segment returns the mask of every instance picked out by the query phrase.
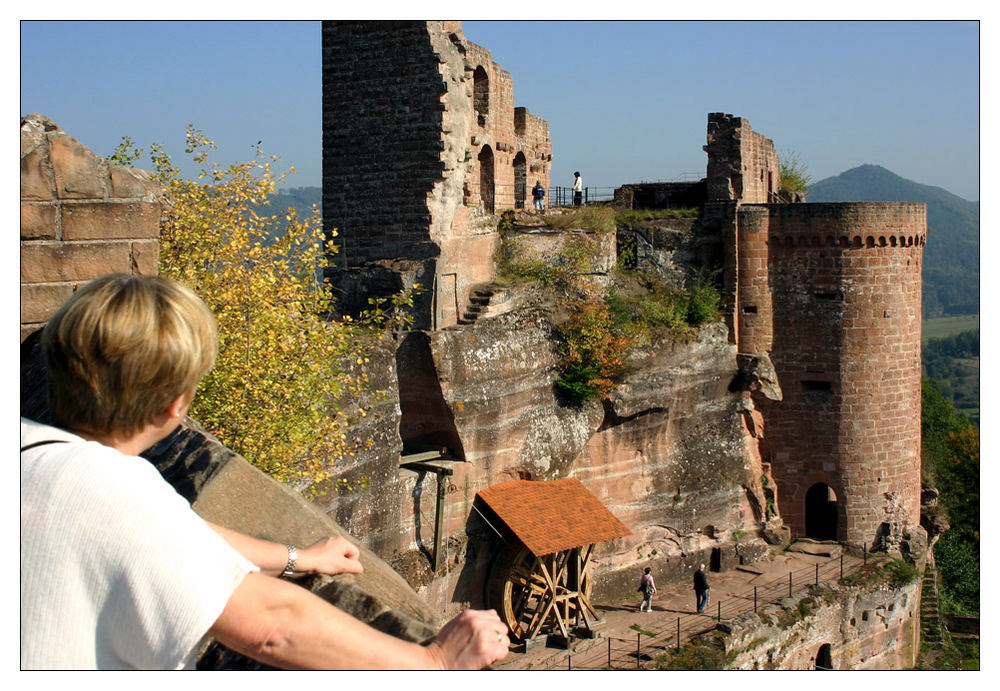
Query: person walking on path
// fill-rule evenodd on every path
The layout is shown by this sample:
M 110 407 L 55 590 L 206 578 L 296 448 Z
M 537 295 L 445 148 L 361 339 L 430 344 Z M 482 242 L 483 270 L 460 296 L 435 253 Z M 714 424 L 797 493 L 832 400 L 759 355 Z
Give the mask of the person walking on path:
M 540 181 L 536 180 L 536 185 L 533 187 L 532 192 L 533 201 L 535 210 L 543 213 L 545 209 L 544 204 L 545 189 L 541 186 Z
M 704 571 L 705 565 L 701 564 L 699 568 L 694 574 L 694 588 L 696 595 L 696 605 L 698 613 L 702 613 L 709 601 L 709 586 L 707 577 Z
M 638 591 L 643 593 L 643 599 L 638 611 L 642 612 L 645 611 L 650 612 L 652 607 L 651 603 L 652 597 L 656 590 L 653 578 L 650 572 L 650 568 L 646 567 L 640 581 Z
M 582 202 L 582 190 L 583 190 L 581 174 L 578 171 L 574 173 L 575 178 L 573 186 L 573 190 L 574 206 L 581 206 Z

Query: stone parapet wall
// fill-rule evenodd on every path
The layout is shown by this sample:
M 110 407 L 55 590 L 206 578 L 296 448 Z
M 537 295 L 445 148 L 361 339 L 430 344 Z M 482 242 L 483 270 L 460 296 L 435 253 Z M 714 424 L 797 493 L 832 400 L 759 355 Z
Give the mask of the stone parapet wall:
M 20 131 L 21 227 L 20 244 L 21 340 L 42 326 L 80 284 L 109 273 L 156 275 L 159 252 L 159 230 L 162 204 L 160 187 L 148 172 L 111 164 L 63 132 L 54 122 L 38 113 L 22 117 Z
M 693 208 L 700 207 L 706 202 L 706 180 L 695 182 L 641 183 L 624 185 L 615 189 L 614 200 L 616 204 L 627 208 L 638 209 Z

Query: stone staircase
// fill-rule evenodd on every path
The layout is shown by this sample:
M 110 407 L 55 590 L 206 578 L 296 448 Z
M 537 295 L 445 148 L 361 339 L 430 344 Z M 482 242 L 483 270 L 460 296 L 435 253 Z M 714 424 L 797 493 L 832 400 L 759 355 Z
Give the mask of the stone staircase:
M 469 301 L 462 315 L 458 320 L 458 324 L 465 325 L 475 324 L 478 319 L 488 311 L 490 303 L 495 293 L 495 289 L 487 284 L 485 284 L 474 287 L 470 293 Z
M 943 628 L 940 615 L 936 574 L 936 569 L 933 561 L 929 559 L 924 572 L 921 599 L 921 637 L 922 643 L 932 646 L 940 646 L 943 642 Z

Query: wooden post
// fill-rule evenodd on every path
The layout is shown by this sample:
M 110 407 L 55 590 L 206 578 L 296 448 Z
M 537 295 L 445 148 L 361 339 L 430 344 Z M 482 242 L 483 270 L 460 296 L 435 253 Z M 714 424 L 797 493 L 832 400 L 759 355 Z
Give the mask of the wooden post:
M 680 633 L 681 629 L 680 624 L 680 617 L 677 617 L 677 625 L 676 630 L 677 632 L 676 637 L 677 639 L 676 648 L 679 653 L 680 649 Z
M 607 657 L 608 661 L 607 664 L 610 669 L 612 663 L 611 642 L 611 638 L 609 637 L 607 643 L 608 641 L 608 650 Z
M 641 633 L 637 633 L 637 648 L 636 665 L 636 669 L 640 669 L 640 662 L 641 640 Z
M 437 499 L 435 520 L 434 547 L 434 573 L 440 572 L 439 571 L 442 560 L 442 554 L 443 522 L 444 504 L 447 486 L 447 477 L 442 473 L 437 473 Z
M 757 610 L 757 587 L 755 584 L 754 589 L 754 612 L 758 611 Z
M 790 570 L 788 574 L 789 580 L 789 592 L 788 596 L 792 598 L 793 579 L 793 575 L 791 571 Z

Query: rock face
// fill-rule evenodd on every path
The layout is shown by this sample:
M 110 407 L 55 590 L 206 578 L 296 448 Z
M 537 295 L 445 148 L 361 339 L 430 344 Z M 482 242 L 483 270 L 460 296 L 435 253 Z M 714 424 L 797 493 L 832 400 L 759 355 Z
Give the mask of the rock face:
M 504 544 L 472 505 L 478 490 L 513 479 L 548 480 L 575 476 L 632 530 L 632 535 L 597 546 L 595 596 L 618 596 L 630 590 L 637 568 L 648 565 L 662 578 L 686 577 L 700 561 L 721 566 L 754 560 L 760 552 L 745 545 L 738 554 L 733 533 L 760 534 L 768 520 L 781 525 L 774 509 L 766 516 L 767 499 L 761 479 L 765 474 L 758 452 L 752 401 L 733 385 L 740 381 L 735 351 L 722 324 L 705 325 L 687 341 L 662 337 L 634 351 L 628 364 L 632 371 L 607 402 L 591 401 L 578 408 L 561 402 L 554 387 L 558 374 L 551 315 L 532 296 L 534 288 L 507 289 L 516 308 L 480 319 L 471 326 L 408 334 L 396 354 L 400 412 L 381 411 L 397 420 L 404 447 L 448 449 L 453 474 L 447 477 L 442 519 L 444 563 L 440 573 L 431 573 L 436 508 L 434 479 L 430 475 L 401 470 L 397 480 L 361 493 L 355 508 L 338 505 L 337 519 L 355 535 L 378 534 L 378 553 L 404 574 L 436 611 L 446 615 L 466 606 L 483 606 L 483 589 L 493 559 Z M 392 501 L 383 501 L 381 513 L 365 510 L 367 495 L 396 493 L 398 513 L 391 517 Z
M 919 651 L 919 616 L 920 580 L 900 587 L 877 586 L 873 588 L 833 585 L 819 595 L 783 599 L 780 605 L 772 605 L 736 617 L 726 622 L 730 635 L 726 647 L 730 669 L 759 670 L 853 669 L 868 670 L 912 669 Z

